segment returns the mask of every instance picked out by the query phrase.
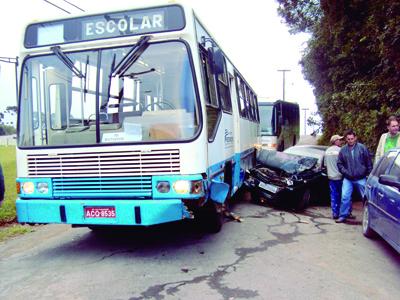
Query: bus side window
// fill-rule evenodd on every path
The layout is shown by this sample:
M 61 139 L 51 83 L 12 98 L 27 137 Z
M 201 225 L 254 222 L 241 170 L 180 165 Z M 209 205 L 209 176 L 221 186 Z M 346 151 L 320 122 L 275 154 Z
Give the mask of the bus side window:
M 245 108 L 245 110 L 244 114 L 245 118 L 251 120 L 251 116 L 250 107 L 248 91 L 246 83 L 242 80 L 241 83 L 242 88 L 243 92 Z
M 216 86 L 214 76 L 212 73 L 210 63 L 208 58 L 207 51 L 202 47 L 200 47 L 201 53 L 201 57 L 202 69 L 205 82 L 204 86 L 204 90 L 206 98 L 206 101 L 207 105 L 210 105 L 218 108 L 219 107 L 216 90 Z
M 231 101 L 229 86 L 227 73 L 226 66 L 226 62 L 224 57 L 224 71 L 223 73 L 218 75 L 218 93 L 221 104 L 223 110 L 228 112 L 232 112 L 232 108 Z
M 253 107 L 252 98 L 252 93 L 249 88 L 250 87 L 246 86 L 246 91 L 248 107 L 249 117 L 250 120 L 254 120 L 255 119 Z
M 214 139 L 220 115 L 220 110 L 217 96 L 217 92 L 215 80 L 215 76 L 212 72 L 210 62 L 207 53 L 206 49 L 199 44 L 201 62 L 202 66 L 202 73 L 204 81 L 203 85 L 206 104 L 207 117 L 208 139 L 210 141 Z
M 238 104 L 240 115 L 242 118 L 246 118 L 247 116 L 247 111 L 246 107 L 245 94 L 243 82 L 240 77 L 236 74 L 235 73 L 237 89 L 238 97 Z

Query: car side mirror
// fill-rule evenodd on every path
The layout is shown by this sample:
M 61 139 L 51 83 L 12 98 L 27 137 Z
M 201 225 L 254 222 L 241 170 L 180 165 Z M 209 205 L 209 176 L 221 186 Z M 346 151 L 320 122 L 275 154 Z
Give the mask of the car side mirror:
M 390 175 L 380 175 L 379 178 L 379 183 L 390 186 L 395 187 L 399 189 L 400 189 L 400 181 L 399 177 Z

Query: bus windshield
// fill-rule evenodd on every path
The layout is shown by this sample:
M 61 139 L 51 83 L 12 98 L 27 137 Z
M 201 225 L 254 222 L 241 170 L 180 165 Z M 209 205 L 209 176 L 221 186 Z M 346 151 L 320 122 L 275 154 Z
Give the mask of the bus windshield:
M 75 145 L 80 144 L 95 144 L 170 141 L 188 140 L 194 137 L 199 127 L 199 110 L 197 106 L 193 75 L 186 45 L 180 41 L 152 43 L 138 55 L 132 64 L 127 64 L 123 72 L 115 72 L 119 64 L 132 51 L 132 46 L 126 47 L 100 49 L 76 52 L 62 52 L 57 50 L 54 54 L 28 57 L 23 63 L 20 105 L 19 132 L 19 147 Z
M 270 105 L 259 105 L 260 125 L 261 134 L 264 135 L 275 135 L 275 120 L 274 105 L 272 104 Z

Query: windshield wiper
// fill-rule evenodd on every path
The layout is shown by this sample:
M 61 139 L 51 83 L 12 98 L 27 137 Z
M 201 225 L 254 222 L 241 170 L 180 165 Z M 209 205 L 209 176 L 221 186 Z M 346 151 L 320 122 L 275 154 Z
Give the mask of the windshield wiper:
M 113 71 L 111 75 L 113 77 L 120 76 L 118 77 L 123 77 L 125 73 L 140 57 L 147 48 L 149 45 L 148 41 L 149 41 L 151 37 L 149 36 L 142 36 L 129 52 L 118 64 Z
M 50 48 L 53 53 L 72 71 L 77 77 L 81 78 L 85 78 L 85 76 L 79 69 L 75 67 L 74 63 L 68 58 L 66 54 L 62 52 L 61 48 L 59 46 L 55 46 Z
M 133 79 L 137 77 L 139 75 L 141 75 L 149 73 L 156 71 L 155 67 L 145 71 L 139 72 L 135 72 L 137 73 L 133 72 L 128 74 L 121 75 L 119 76 L 127 77 Z

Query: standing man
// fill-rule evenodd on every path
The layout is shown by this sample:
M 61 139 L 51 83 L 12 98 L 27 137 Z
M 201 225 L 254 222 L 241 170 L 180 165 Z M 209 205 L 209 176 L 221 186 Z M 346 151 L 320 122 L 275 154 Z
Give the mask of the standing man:
M 351 198 L 354 186 L 358 189 L 362 197 L 363 197 L 365 190 L 366 179 L 372 169 L 372 164 L 368 149 L 362 144 L 357 142 L 357 137 L 353 130 L 349 130 L 345 133 L 345 137 L 347 144 L 339 151 L 338 161 L 337 165 L 340 172 L 343 176 L 342 195 L 339 218 L 335 221 L 338 223 L 343 223 L 350 216 L 351 210 Z
M 375 158 L 375 162 L 376 164 L 379 160 L 384 154 L 386 152 L 391 149 L 396 147 L 400 147 L 400 141 L 399 126 L 398 119 L 394 116 L 390 116 L 386 121 L 388 132 L 381 135 L 378 146 L 376 152 Z
M 325 155 L 324 163 L 327 169 L 328 176 L 329 182 L 330 193 L 332 214 L 333 219 L 339 219 L 341 197 L 342 185 L 342 180 L 343 176 L 339 171 L 337 164 L 339 153 L 341 149 L 343 137 L 338 135 L 333 135 L 330 140 L 331 146 L 326 150 Z

